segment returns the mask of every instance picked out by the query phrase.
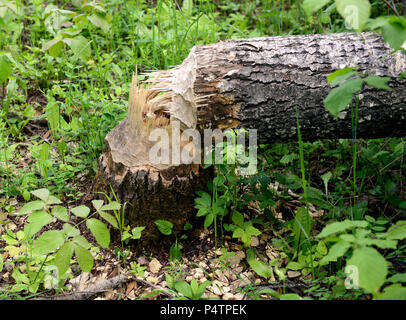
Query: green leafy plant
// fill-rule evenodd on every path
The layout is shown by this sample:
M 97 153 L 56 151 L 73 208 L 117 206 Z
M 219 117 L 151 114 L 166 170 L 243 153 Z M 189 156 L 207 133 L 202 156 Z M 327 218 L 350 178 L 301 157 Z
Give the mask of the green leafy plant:
M 157 225 L 158 229 L 162 234 L 166 235 L 170 235 L 172 234 L 173 224 L 170 222 L 166 220 L 156 220 L 155 223 Z
M 334 222 L 326 226 L 316 237 L 320 239 L 324 238 L 328 242 L 334 242 L 333 246 L 329 249 L 328 254 L 320 260 L 320 264 L 323 265 L 345 258 L 346 262 L 346 267 L 350 269 L 355 267 L 357 275 L 355 278 L 356 285 L 373 295 L 374 299 L 404 299 L 406 294 L 406 288 L 402 288 L 399 284 L 393 284 L 381 291 L 382 286 L 388 281 L 387 277 L 389 269 L 389 263 L 381 253 L 375 248 L 382 249 L 396 249 L 399 240 L 406 238 L 406 221 L 399 221 L 388 228 L 387 232 L 372 232 L 370 224 L 366 221 L 357 221 L 345 220 L 341 222 Z
M 190 283 L 188 283 L 185 281 L 173 281 L 172 277 L 167 275 L 166 280 L 167 278 L 167 283 L 169 288 L 173 290 L 178 294 L 177 297 L 173 298 L 175 300 L 201 300 L 207 286 L 211 285 L 211 281 L 207 280 L 199 285 L 196 280 L 197 279 L 192 279 Z
M 233 221 L 235 225 L 231 225 L 230 228 L 233 232 L 232 238 L 240 238 L 243 243 L 245 247 L 249 247 L 251 244 L 251 237 L 254 236 L 258 236 L 262 233 L 260 231 L 252 225 L 254 223 L 251 221 L 245 221 L 244 223 L 244 218 L 242 214 L 237 211 L 233 211 L 232 221 Z
M 8 244 L 5 248 L 11 256 L 22 255 L 21 261 L 30 266 L 24 274 L 20 270 L 22 265 L 14 269 L 14 277 L 16 284 L 13 288 L 14 292 L 25 290 L 35 293 L 49 274 L 46 270 L 56 273 L 57 288 L 63 283 L 69 269 L 73 255 L 83 272 L 90 272 L 93 266 L 92 246 L 80 233 L 78 225 L 84 222 L 100 246 L 108 249 L 110 242 L 110 233 L 104 223 L 92 217 L 95 213 L 90 214 L 90 209 L 83 205 L 74 207 L 69 210 L 60 205 L 61 201 L 50 193 L 47 189 L 43 188 L 30 192 L 40 200 L 34 200 L 27 203 L 21 208 L 19 214 L 28 214 L 28 224 L 20 231 L 15 234 L 9 230 L 7 235 L 2 235 L 2 239 Z M 43 227 L 50 224 L 54 218 L 64 222 L 62 230 L 50 230 L 40 233 Z M 70 221 L 69 212 L 82 220 L 76 224 Z M 49 266 L 55 266 L 54 270 Z

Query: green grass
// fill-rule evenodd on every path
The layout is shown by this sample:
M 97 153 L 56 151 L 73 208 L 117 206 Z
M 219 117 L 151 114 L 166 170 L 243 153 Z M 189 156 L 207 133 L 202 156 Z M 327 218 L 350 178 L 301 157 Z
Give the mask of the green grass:
M 6 212 L 12 213 L 30 199 L 30 191 L 44 186 L 66 203 L 77 203 L 84 194 L 97 169 L 97 161 L 104 148 L 105 135 L 126 116 L 129 84 L 132 74 L 170 68 L 182 62 L 193 46 L 234 38 L 348 31 L 332 4 L 307 17 L 299 1 L 254 0 L 214 1 L 135 0 L 129 1 L 106 0 L 88 10 L 78 1 L 23 1 L 16 1 L 16 6 L 7 7 L 0 2 L 0 61 L 10 66 L 10 72 L 2 65 L 0 76 L 0 215 Z M 313 234 L 318 232 L 329 221 L 340 221 L 352 216 L 355 207 L 357 218 L 368 216 L 378 223 L 372 227 L 379 229 L 379 219 L 386 219 L 388 224 L 406 216 L 405 185 L 405 143 L 404 138 L 357 140 L 354 130 L 354 140 L 303 142 L 299 134 L 299 143 L 278 143 L 260 146 L 259 159 L 259 174 L 249 178 L 238 177 L 238 186 L 225 184 L 212 191 L 225 202 L 225 210 L 244 212 L 246 221 L 266 233 L 281 230 L 285 232 L 269 240 L 269 244 L 282 249 L 286 259 L 299 263 L 305 261 L 311 265 L 311 270 L 303 268 L 302 274 L 310 273 L 324 284 L 309 291 L 309 296 L 316 298 L 358 298 L 361 293 L 342 291 L 344 259 L 324 269 L 313 266 L 322 250 L 312 234 L 308 234 L 303 226 L 295 227 L 295 217 L 287 202 L 296 201 L 288 189 L 303 197 L 302 203 L 308 212 L 310 205 L 326 213 L 311 225 Z M 223 240 L 223 234 L 232 231 L 232 218 L 226 214 L 214 222 L 216 245 Z M 284 293 L 287 268 L 279 259 L 272 266 L 283 284 Z M 386 7 L 377 1 L 371 1 L 373 17 L 380 16 Z M 398 272 L 406 272 L 396 257 L 404 255 L 404 246 L 396 251 L 394 268 Z M 294 247 L 298 230 L 305 231 L 305 245 Z M 264 215 L 256 216 L 249 208 L 251 201 L 256 201 Z M 284 223 L 275 219 L 273 212 L 285 212 Z M 277 190 L 269 189 L 269 184 L 276 181 L 281 187 Z M 327 186 L 321 176 L 331 171 Z M 225 195 L 231 192 L 233 198 L 228 201 Z M 255 266 L 260 269 L 263 265 L 259 262 Z M 70 45 L 73 40 L 80 46 Z M 0 300 L 8 295 L 1 293 Z

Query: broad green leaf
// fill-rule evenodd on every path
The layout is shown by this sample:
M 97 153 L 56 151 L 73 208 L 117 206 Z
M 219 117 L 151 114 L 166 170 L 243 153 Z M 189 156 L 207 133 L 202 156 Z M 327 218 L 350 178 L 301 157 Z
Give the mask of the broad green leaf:
M 319 241 L 316 248 L 317 252 L 322 255 L 326 255 L 328 252 L 328 251 L 327 247 L 323 241 Z
M 189 298 L 190 299 L 194 298 L 193 297 L 193 293 L 191 287 L 187 282 L 183 281 L 179 281 L 175 282 L 174 286 L 176 290 L 184 295 L 184 296 Z
M 25 284 L 20 283 L 15 285 L 11 288 L 11 292 L 20 292 L 25 290 L 27 291 L 29 290 L 29 286 Z
M 83 205 L 79 206 L 78 206 L 71 209 L 71 212 L 75 215 L 82 218 L 86 218 L 90 212 L 90 210 L 87 206 Z
M 347 107 L 351 102 L 355 93 L 361 90 L 363 80 L 359 78 L 354 78 L 356 79 L 351 79 L 345 82 L 337 88 L 332 89 L 328 95 L 324 100 L 324 106 L 337 120 L 337 116 L 339 112 L 347 108 Z
M 165 278 L 168 288 L 173 289 L 174 287 L 174 279 L 169 273 L 165 273 Z
M 121 206 L 120 203 L 116 202 L 117 201 L 113 201 L 109 203 L 100 208 L 100 210 L 105 210 L 103 211 L 110 210 L 120 210 Z
M 341 232 L 351 228 L 359 227 L 361 228 L 365 228 L 368 226 L 368 222 L 355 220 L 354 221 L 346 219 L 347 220 L 345 220 L 341 222 L 334 222 L 324 227 L 322 231 L 315 237 L 318 238 L 324 238 L 333 234 Z
M 20 230 L 21 231 L 17 231 L 16 235 L 18 240 L 20 241 L 24 240 L 26 236 L 25 232 Z
M 322 265 L 332 261 L 337 261 L 338 258 L 343 256 L 352 245 L 351 243 L 344 241 L 340 241 L 336 243 L 330 248 L 330 249 L 327 255 L 320 260 L 320 264 Z
M 383 293 L 377 295 L 377 300 L 406 300 L 406 287 L 405 287 L 400 284 L 394 284 L 390 286 L 389 286 L 384 289 Z
M 403 221 L 399 221 L 395 224 L 391 226 L 388 230 L 385 235 L 385 238 L 389 240 L 402 240 L 406 238 L 406 222 L 404 219 Z
M 38 200 L 34 200 L 36 201 L 32 201 L 25 204 L 20 211 L 19 214 L 24 214 L 35 211 L 43 209 L 45 204 L 44 201 Z
M 110 243 L 110 233 L 107 227 L 104 223 L 99 220 L 92 218 L 86 221 L 86 223 L 87 227 L 89 228 L 91 232 L 94 236 L 98 244 L 105 248 L 108 248 Z
M 256 228 L 251 225 L 249 226 L 245 229 L 245 232 L 250 236 L 248 237 L 255 236 L 259 236 L 261 233 L 261 231 L 260 231 Z
M 93 266 L 94 260 L 90 252 L 86 249 L 80 245 L 76 244 L 74 246 L 74 250 L 76 258 L 80 267 L 83 272 L 89 272 L 91 271 Z
M 262 261 L 256 260 L 256 255 L 254 250 L 252 249 L 248 249 L 247 252 L 247 261 L 248 263 L 255 272 L 259 275 L 265 278 L 270 278 L 272 274 L 271 271 L 270 266 L 265 263 Z
M 291 261 L 287 264 L 286 269 L 293 270 L 299 270 L 303 269 L 304 265 L 300 263 L 293 261 Z
M 172 232 L 173 224 L 170 222 L 166 220 L 156 220 L 155 223 L 157 226 L 160 232 L 165 235 L 170 235 Z
M 100 216 L 112 225 L 113 227 L 118 228 L 119 228 L 118 225 L 116 218 L 110 214 L 99 210 L 98 212 Z
M 241 228 L 238 228 L 234 230 L 233 233 L 232 237 L 235 238 L 241 238 L 243 236 L 244 232 L 245 231 Z
M 346 24 L 350 27 L 352 27 L 355 31 L 360 32 L 362 31 L 370 16 L 371 6 L 368 0 L 335 0 L 337 10 L 341 16 L 345 19 Z
M 364 289 L 370 293 L 375 294 L 379 291 L 380 287 L 384 284 L 388 270 L 388 264 L 384 257 L 375 249 L 370 247 L 360 247 L 355 249 L 353 253 L 351 258 L 347 262 L 347 266 L 355 266 L 358 270 L 358 286 Z
M 18 268 L 14 268 L 12 274 L 13 279 L 18 283 L 20 283 L 29 284 L 30 282 L 28 277 L 25 273 L 21 273 L 19 269 Z
M 350 77 L 355 75 L 358 73 L 354 70 L 357 68 L 353 67 L 351 68 L 347 68 L 339 69 L 332 73 L 327 76 L 327 79 L 331 86 L 333 87 L 339 84 Z
M 93 14 L 88 16 L 87 15 L 87 19 L 94 25 L 100 28 L 107 34 L 110 28 L 110 24 L 106 18 L 107 17 L 97 14 Z
M 73 237 L 72 241 L 76 244 L 77 244 L 86 249 L 88 249 L 92 246 L 91 245 L 84 237 L 80 235 L 77 235 Z
M 52 210 L 52 214 L 59 219 L 65 222 L 67 222 L 69 220 L 68 213 L 67 209 L 65 207 L 61 206 L 54 206 Z
M 64 234 L 62 231 L 58 230 L 51 230 L 43 233 L 37 238 L 34 244 L 33 248 L 33 252 L 40 255 L 47 254 L 52 252 L 58 249 L 64 242 Z
M 48 199 L 46 200 L 46 204 L 49 205 L 57 204 L 61 204 L 62 202 L 57 198 L 55 196 L 49 195 Z
M 79 235 L 80 233 L 80 231 L 76 228 L 71 225 L 72 224 L 65 223 L 63 226 L 63 230 L 66 236 L 69 237 L 74 237 Z
M 30 192 L 40 199 L 45 202 L 47 201 L 50 194 L 49 190 L 45 188 L 44 188 L 36 190 Z
M 364 79 L 367 84 L 378 89 L 391 90 L 391 89 L 387 84 L 388 81 L 390 81 L 390 78 L 388 77 L 383 77 L 375 75 L 370 75 L 372 76 L 369 76 Z
M 142 232 L 145 228 L 145 226 L 140 226 L 142 227 L 136 227 L 132 229 L 132 239 L 140 239 L 142 234 Z
M 386 280 L 389 282 L 395 283 L 396 282 L 406 282 L 406 273 L 399 273 L 394 275 L 388 279 Z
M 211 281 L 205 280 L 207 281 L 205 281 L 199 285 L 199 286 L 194 298 L 197 299 L 199 299 L 204 293 L 207 286 L 211 284 Z
M 391 47 L 395 50 L 400 50 L 403 44 L 406 40 L 406 21 L 404 18 L 400 18 L 393 16 L 388 19 L 388 21 L 382 28 L 382 34 L 385 41 L 389 43 Z
M 17 240 L 14 238 L 8 235 L 2 235 L 1 238 L 9 245 L 13 245 L 18 244 L 18 240 Z
M 11 76 L 12 72 L 12 65 L 10 61 L 7 57 L 6 55 L 0 55 L 0 80 L 4 82 L 6 82 L 9 77 Z
M 68 269 L 70 265 L 70 261 L 73 255 L 74 249 L 74 245 L 72 242 L 68 241 L 67 243 L 66 241 L 58 251 L 55 256 L 54 264 L 58 269 L 59 277 L 61 277 Z
M 86 63 L 91 57 L 91 50 L 90 43 L 86 38 L 81 35 L 80 35 L 72 39 L 71 48 L 75 57 L 79 58 L 80 60 Z
M 330 2 L 332 1 L 330 0 L 304 0 L 302 6 L 307 15 L 310 15 L 316 11 L 320 9 Z
M 207 228 L 213 223 L 214 217 L 213 213 L 209 213 L 208 215 L 207 213 L 204 223 L 204 227 Z
M 244 224 L 244 218 L 242 214 L 237 211 L 234 211 L 232 217 L 232 221 L 238 226 L 242 228 Z
M 384 16 L 380 16 L 374 19 L 370 19 L 367 24 L 366 27 L 366 29 L 372 30 L 383 27 L 388 21 L 388 17 Z
M 98 210 L 103 206 L 104 202 L 103 200 L 92 200 L 92 203 L 96 211 L 97 210 Z
M 86 12 L 92 12 L 97 11 L 103 13 L 105 13 L 105 10 L 102 5 L 92 1 L 93 2 L 84 3 L 81 7 L 82 10 Z
M 62 39 L 54 39 L 44 44 L 42 48 L 43 50 L 48 51 L 51 56 L 55 58 L 56 57 L 59 55 L 63 47 L 63 43 Z
M 209 207 L 211 206 L 211 196 L 207 193 L 203 191 L 198 191 L 200 192 L 195 192 L 200 196 L 196 198 L 195 199 L 195 206 Z M 196 207 L 198 208 L 200 207 Z
M 396 249 L 397 247 L 397 240 L 379 239 L 371 239 L 367 238 L 357 243 L 364 245 L 374 245 L 379 248 L 384 249 Z
M 51 215 L 50 215 L 44 211 L 36 211 L 29 215 L 28 219 L 26 220 L 30 223 L 24 227 L 24 233 L 29 237 L 33 236 L 36 233 L 42 229 L 45 225 L 49 224 L 52 220 L 52 219 Z

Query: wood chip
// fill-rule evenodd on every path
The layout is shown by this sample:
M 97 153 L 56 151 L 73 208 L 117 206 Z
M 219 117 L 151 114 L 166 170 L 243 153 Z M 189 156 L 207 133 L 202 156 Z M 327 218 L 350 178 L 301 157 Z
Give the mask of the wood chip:
M 260 244 L 259 243 L 258 237 L 254 236 L 252 236 L 251 239 L 251 245 L 252 247 L 256 247 Z
M 159 282 L 159 278 L 151 276 L 150 276 L 146 278 L 146 281 L 152 284 L 157 284 Z
M 245 253 L 242 251 L 238 251 L 232 256 L 230 257 L 225 261 L 230 262 L 230 267 L 234 267 L 238 266 L 243 258 L 245 258 Z
M 300 276 L 301 274 L 301 272 L 299 271 L 295 271 L 289 270 L 287 273 L 288 278 L 295 278 Z
M 143 255 L 142 255 L 137 258 L 137 262 L 142 266 L 144 265 L 148 265 L 149 263 L 148 259 Z
M 236 300 L 236 299 L 235 295 L 229 292 L 226 292 L 222 297 L 223 300 Z
M 157 274 L 160 270 L 162 266 L 160 262 L 155 258 L 153 258 L 149 264 L 150 271 L 155 274 Z

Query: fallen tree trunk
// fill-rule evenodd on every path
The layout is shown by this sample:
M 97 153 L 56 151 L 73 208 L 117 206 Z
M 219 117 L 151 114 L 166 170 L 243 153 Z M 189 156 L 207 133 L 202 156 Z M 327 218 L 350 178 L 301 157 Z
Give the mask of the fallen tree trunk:
M 373 33 L 305 35 L 248 39 L 235 39 L 213 44 L 194 47 L 182 64 L 170 70 L 156 72 L 149 75 L 149 88 L 141 88 L 134 79 L 131 91 L 128 116 L 106 136 L 106 149 L 99 162 L 99 181 L 106 185 L 111 184 L 121 202 L 129 202 L 128 221 L 133 225 L 146 225 L 153 244 L 161 239 L 153 222 L 158 219 L 170 220 L 174 225 L 175 231 L 180 232 L 184 224 L 194 216 L 193 203 L 195 190 L 203 189 L 212 176 L 211 172 L 203 169 L 199 163 L 183 164 L 173 157 L 167 162 L 151 158 L 151 151 L 157 143 L 150 135 L 157 128 L 166 131 L 170 141 L 179 140 L 179 135 L 189 129 L 195 129 L 201 133 L 207 128 L 218 129 L 238 128 L 257 129 L 259 143 L 297 140 L 296 123 L 296 107 L 298 112 L 302 138 L 308 140 L 327 138 L 348 138 L 352 136 L 350 111 L 341 112 L 337 121 L 324 109 L 323 100 L 331 89 L 326 79 L 327 75 L 340 68 L 358 66 L 358 72 L 392 77 L 389 83 L 392 90 L 388 91 L 365 87 L 360 94 L 358 133 L 359 138 L 370 138 L 406 135 L 406 81 L 398 77 L 406 68 L 406 56 L 400 53 L 392 54 L 390 48 L 379 35 Z M 187 151 L 198 158 L 201 145 L 193 140 Z M 171 144 L 167 153 L 172 156 L 175 149 Z M 191 140 L 180 141 L 181 148 L 188 144 Z M 178 132 L 173 127 L 173 123 L 179 123 Z

